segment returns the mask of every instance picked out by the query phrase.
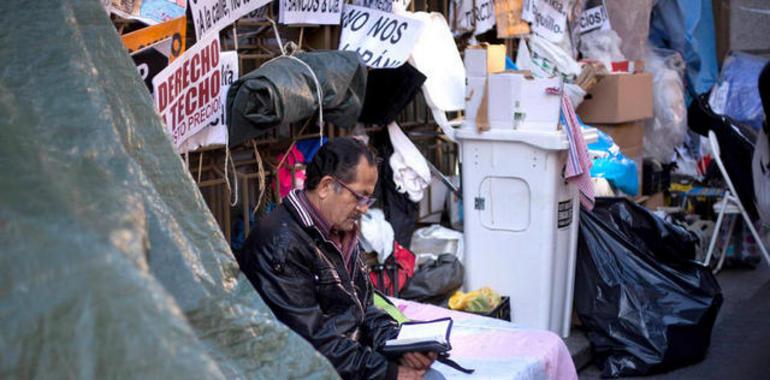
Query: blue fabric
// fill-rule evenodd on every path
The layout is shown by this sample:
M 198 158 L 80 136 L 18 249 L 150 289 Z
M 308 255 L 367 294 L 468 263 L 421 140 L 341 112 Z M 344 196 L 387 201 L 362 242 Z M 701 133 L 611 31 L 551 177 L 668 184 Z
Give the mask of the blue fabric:
M 505 70 L 518 70 L 518 68 L 517 66 L 509 56 L 506 56 L 505 63 Z
M 639 187 L 636 162 L 625 157 L 620 151 L 610 136 L 600 130 L 596 129 L 599 137 L 596 142 L 587 145 L 589 150 L 606 152 L 609 156 L 602 158 L 593 159 L 593 165 L 590 170 L 591 177 L 596 178 L 604 178 L 614 187 L 631 196 L 637 195 Z M 578 120 L 582 128 L 589 127 L 578 118 Z
M 738 52 L 733 52 L 726 59 L 719 80 L 719 86 L 727 86 L 726 100 L 723 113 L 738 122 L 751 125 L 756 132 L 762 127 L 765 117 L 758 86 L 759 75 L 768 62 L 766 58 Z
M 303 154 L 304 158 L 304 163 L 309 164 L 322 145 L 326 144 L 329 140 L 325 137 L 323 137 L 322 144 L 319 144 L 319 138 L 311 138 L 297 141 L 295 145 L 299 151 Z
M 700 94 L 709 91 L 716 82 L 718 71 L 713 13 L 711 0 L 659 0 L 652 9 L 649 40 L 654 46 L 675 50 L 681 54 L 687 65 L 686 75 L 688 90 L 688 95 L 693 93 Z M 688 105 L 690 100 L 688 96 Z

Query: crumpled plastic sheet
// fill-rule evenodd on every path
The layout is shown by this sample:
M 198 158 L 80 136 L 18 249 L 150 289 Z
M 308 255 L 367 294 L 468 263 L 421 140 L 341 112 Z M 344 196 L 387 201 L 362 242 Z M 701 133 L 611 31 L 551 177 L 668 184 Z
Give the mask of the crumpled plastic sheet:
M 240 378 L 338 378 L 332 366 L 305 341 L 278 322 L 243 276 L 206 204 L 163 129 L 147 91 L 99 0 L 47 3 L 45 11 L 20 0 L 0 2 L 0 58 L 4 68 L 0 75 L 0 227 L 0 378 L 178 378 L 201 379 Z
M 610 0 L 604 2 L 606 6 L 611 25 L 620 37 L 622 42 L 621 46 L 621 50 L 624 56 L 629 60 L 633 60 L 644 59 L 645 51 L 649 32 L 650 18 L 652 8 L 656 0 Z
M 757 84 L 762 70 L 769 61 L 767 58 L 740 52 L 732 52 L 725 60 L 719 78 L 710 95 L 709 102 L 715 112 L 728 116 L 735 121 L 751 125 L 756 130 L 760 130 L 765 120 L 765 116 Z
M 683 143 L 688 130 L 687 117 L 687 106 L 685 102 L 685 64 L 680 54 L 672 50 L 649 47 L 646 62 L 646 70 L 653 73 L 653 117 L 648 120 L 644 132 L 644 156 L 653 158 L 664 164 L 671 162 L 674 157 L 675 149 Z
M 367 74 L 366 67 L 356 52 L 342 51 L 323 51 L 319 52 L 298 53 L 293 56 L 305 63 L 312 69 L 315 77 L 306 66 L 292 58 L 282 57 L 269 61 L 257 69 L 243 76 L 233 83 L 228 91 L 226 110 L 230 145 L 236 145 L 252 138 L 260 136 L 273 127 L 283 126 L 312 117 L 318 112 L 319 103 L 315 79 L 317 79 L 322 90 L 324 120 L 344 129 L 352 129 L 358 119 L 364 102 Z

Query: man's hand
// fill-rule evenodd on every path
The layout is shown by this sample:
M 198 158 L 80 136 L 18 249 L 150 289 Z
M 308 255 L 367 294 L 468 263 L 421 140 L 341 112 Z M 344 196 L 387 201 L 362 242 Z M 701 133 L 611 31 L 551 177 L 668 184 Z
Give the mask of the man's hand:
M 413 369 L 425 371 L 425 370 L 429 369 L 432 364 L 437 358 L 437 353 L 433 352 L 426 353 L 414 352 L 406 352 L 402 357 L 400 361 L 401 366 L 409 367 Z
M 398 371 L 397 380 L 422 380 L 424 375 L 426 371 L 424 370 L 419 370 L 409 367 L 403 366 L 399 366 Z

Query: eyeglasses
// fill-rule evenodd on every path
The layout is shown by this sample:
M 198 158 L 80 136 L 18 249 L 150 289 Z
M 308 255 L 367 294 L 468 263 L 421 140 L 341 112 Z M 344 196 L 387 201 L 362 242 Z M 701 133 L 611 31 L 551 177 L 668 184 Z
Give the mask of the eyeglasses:
M 338 179 L 334 177 L 332 177 L 337 183 L 349 191 L 355 197 L 357 201 L 357 205 L 360 207 L 370 207 L 376 202 L 376 198 L 374 197 L 364 195 L 354 190 L 344 183 Z

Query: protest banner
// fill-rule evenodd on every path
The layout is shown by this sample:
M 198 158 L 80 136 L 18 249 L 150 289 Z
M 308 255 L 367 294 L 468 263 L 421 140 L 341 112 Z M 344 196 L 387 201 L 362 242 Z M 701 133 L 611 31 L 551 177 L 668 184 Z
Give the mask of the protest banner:
M 455 30 L 472 31 L 474 35 L 478 35 L 487 32 L 495 26 L 496 21 L 494 5 L 494 0 L 458 0 L 454 5 L 452 18 L 456 20 L 454 26 Z
M 155 106 L 161 117 L 176 147 L 203 128 L 216 118 L 220 111 L 221 70 L 220 65 L 220 45 L 218 33 L 213 33 L 200 40 L 190 49 L 156 76 L 153 80 Z
M 395 68 L 401 66 L 409 57 L 422 32 L 424 25 L 422 21 L 403 15 L 398 15 L 358 6 L 345 5 L 341 19 L 342 30 L 340 40 L 339 50 L 358 52 L 362 59 L 368 66 L 376 68 Z
M 342 10 L 342 0 L 280 0 L 279 13 L 279 22 L 283 24 L 315 25 L 338 25 L 340 22 L 340 18 Z
M 531 6 L 531 20 L 526 20 L 532 22 L 532 29 L 533 33 L 537 34 L 552 42 L 557 43 L 562 42 L 568 32 L 566 23 L 569 0 L 530 0 Z
M 214 145 L 225 145 L 227 142 L 226 110 L 225 106 L 227 97 L 227 92 L 231 84 L 239 78 L 238 55 L 234 50 L 220 53 L 220 66 L 221 70 L 220 111 L 217 117 L 209 123 L 209 125 L 203 128 L 180 145 L 178 152 L 183 153 L 203 147 Z
M 148 47 L 132 54 L 131 57 L 135 64 L 138 72 L 151 94 L 153 91 L 153 78 L 168 66 L 169 60 L 163 53 L 153 47 Z
M 241 17 L 261 7 L 270 2 L 270 0 L 189 0 L 190 11 L 192 15 L 197 39 L 200 40 L 206 35 L 212 33 L 217 33 L 225 27 L 233 23 Z
M 497 25 L 497 38 L 510 38 L 525 35 L 530 33 L 529 24 L 522 20 L 522 0 L 495 0 L 495 17 Z
M 361 6 L 374 9 L 380 10 L 380 11 L 397 13 L 406 11 L 408 7 L 412 0 L 353 0 L 352 5 Z
M 596 30 L 612 30 L 606 7 L 603 0 L 588 0 L 579 21 L 579 33 L 584 34 Z
M 185 5 L 185 0 L 169 1 L 171 0 L 109 0 L 109 12 L 115 14 L 122 18 L 136 20 L 148 25 L 154 25 L 168 21 L 179 17 L 184 16 L 186 8 Z
M 121 36 L 121 40 L 131 55 L 138 51 L 166 40 L 170 40 L 168 59 L 171 63 L 185 51 L 186 29 L 186 17 L 184 16 L 162 23 L 146 27 L 130 33 Z M 157 49 L 162 51 L 164 49 Z

